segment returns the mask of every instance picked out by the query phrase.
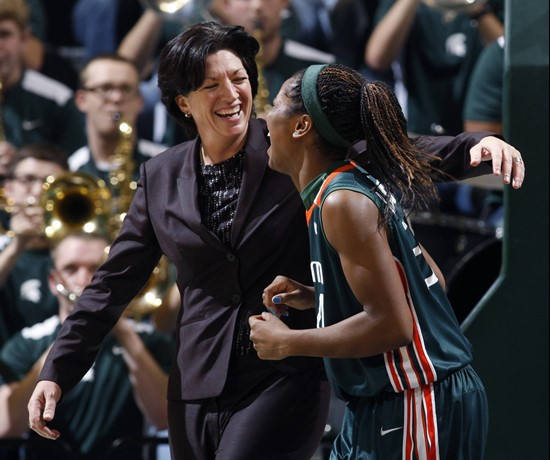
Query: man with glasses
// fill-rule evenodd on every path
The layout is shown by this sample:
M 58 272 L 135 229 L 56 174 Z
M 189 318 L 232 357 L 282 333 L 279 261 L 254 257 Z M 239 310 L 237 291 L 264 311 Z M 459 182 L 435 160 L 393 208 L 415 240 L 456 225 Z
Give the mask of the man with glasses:
M 35 143 L 23 147 L 17 151 L 8 173 L 4 186 L 4 196 L 11 206 L 10 213 L 3 226 L 10 230 L 10 236 L 0 234 L 0 346 L 10 336 L 24 327 L 44 320 L 57 312 L 57 301 L 48 289 L 47 278 L 52 265 L 49 251 L 51 242 L 43 233 L 43 223 L 44 211 L 39 202 L 43 184 L 48 176 L 57 176 L 68 170 L 66 157 L 58 147 L 45 143 Z
M 75 95 L 75 101 L 78 108 L 85 116 L 85 124 L 88 143 L 72 154 L 69 159 L 69 168 L 73 171 L 80 170 L 101 178 L 108 183 L 110 172 L 118 167 L 115 155 L 120 148 L 128 149 L 128 161 L 133 162 L 133 179 L 137 180 L 139 165 L 143 162 L 165 149 L 165 147 L 136 137 L 136 120 L 143 107 L 143 100 L 139 90 L 139 72 L 133 62 L 115 54 L 95 56 L 84 66 L 80 74 L 80 86 Z M 128 139 L 123 139 L 118 127 L 121 120 L 127 123 L 134 129 Z

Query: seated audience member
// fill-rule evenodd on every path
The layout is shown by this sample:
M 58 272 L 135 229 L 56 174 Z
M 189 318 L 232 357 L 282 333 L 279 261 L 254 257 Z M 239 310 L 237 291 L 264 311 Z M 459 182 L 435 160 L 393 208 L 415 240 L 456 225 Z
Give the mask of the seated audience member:
M 69 157 L 69 168 L 73 171 L 80 170 L 101 178 L 108 182 L 110 172 L 120 167 L 120 161 L 131 162 L 130 169 L 134 179 L 138 178 L 139 165 L 164 149 L 164 146 L 138 138 L 136 122 L 139 114 L 143 107 L 143 101 L 139 88 L 139 71 L 132 62 L 115 54 L 95 56 L 84 66 L 80 74 L 80 87 L 74 96 L 78 108 L 85 116 L 87 143 Z M 132 129 L 132 133 L 126 133 L 120 123 L 127 123 Z
M 39 200 L 42 193 L 42 186 L 48 176 L 57 176 L 67 171 L 67 160 L 60 150 L 51 144 L 37 143 L 28 145 L 18 150 L 8 173 L 4 188 L 6 199 L 14 203 L 6 227 L 11 231 L 11 236 L 0 236 L 0 321 L 2 325 L 0 332 L 0 346 L 10 336 L 24 327 L 40 322 L 48 318 L 57 311 L 57 299 L 49 291 L 47 280 L 51 265 L 50 249 L 51 241 L 43 234 L 44 220 L 44 208 L 40 206 Z
M 81 115 L 74 105 L 72 90 L 63 84 L 32 69 L 25 67 L 24 62 L 25 45 L 30 35 L 28 20 L 28 11 L 24 0 L 0 0 L 0 42 L 3 50 L 0 71 L 2 102 L 2 128 L 4 140 L 0 142 L 6 142 L 17 148 L 29 143 L 44 140 L 57 144 L 68 154 L 85 143 L 84 129 Z
M 165 429 L 167 421 L 167 376 L 174 345 L 169 337 L 154 330 L 150 325 L 135 322 L 127 318 L 121 318 L 102 345 L 97 358 L 89 371 L 57 408 L 52 426 L 62 434 L 64 440 L 80 459 L 93 460 L 104 458 L 113 441 L 122 437 L 142 435 L 147 422 L 159 429 Z M 109 241 L 95 234 L 73 233 L 61 239 L 52 251 L 54 266 L 50 273 L 48 282 L 50 290 L 59 300 L 59 312 L 39 324 L 24 329 L 9 340 L 0 352 L 0 360 L 3 364 L 4 372 L 0 379 L 0 438 L 23 436 L 28 431 L 26 402 L 31 394 L 46 356 L 65 319 L 73 309 L 74 301 L 89 283 L 93 274 L 104 258 L 104 253 Z M 139 447 L 122 450 L 116 455 L 117 459 L 137 460 L 143 458 Z

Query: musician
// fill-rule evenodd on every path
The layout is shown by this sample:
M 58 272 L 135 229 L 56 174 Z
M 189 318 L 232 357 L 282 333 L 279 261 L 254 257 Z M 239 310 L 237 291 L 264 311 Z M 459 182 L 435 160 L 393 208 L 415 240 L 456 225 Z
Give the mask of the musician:
M 69 156 L 69 167 L 71 171 L 83 171 L 104 179 L 108 184 L 110 172 L 118 167 L 115 155 L 118 149 L 126 150 L 122 152 L 133 165 L 132 174 L 137 181 L 140 164 L 164 150 L 165 146 L 139 138 L 136 125 L 137 118 L 143 107 L 143 99 L 140 93 L 138 70 L 133 62 L 115 54 L 106 54 L 93 57 L 84 66 L 80 73 L 80 86 L 75 95 L 75 101 L 78 108 L 85 116 L 87 143 Z M 119 122 L 127 122 L 133 131 L 126 140 L 119 129 Z
M 63 433 L 63 440 L 81 460 L 95 460 L 106 457 L 107 451 L 116 438 L 143 435 L 146 422 L 164 430 L 167 424 L 166 399 L 168 372 L 173 352 L 173 342 L 169 336 L 157 332 L 149 325 L 122 317 L 104 342 L 92 367 L 58 408 L 55 427 Z M 0 359 L 6 372 L 0 378 L 0 437 L 19 437 L 28 432 L 26 402 L 31 394 L 47 354 L 62 325 L 74 306 L 72 295 L 78 296 L 90 281 L 94 272 L 104 258 L 104 252 L 109 241 L 101 236 L 83 233 L 73 233 L 60 240 L 52 249 L 53 266 L 48 279 L 48 287 L 59 302 L 58 312 L 44 321 L 24 329 L 11 338 L 0 351 Z M 141 446 L 117 452 L 116 459 L 136 460 L 142 459 Z
M 24 146 L 17 151 L 9 170 L 4 189 L 5 196 L 14 201 L 15 205 L 6 224 L 13 233 L 12 237 L 0 236 L 0 345 L 4 343 L 10 336 L 23 328 L 44 320 L 57 312 L 57 299 L 50 292 L 47 281 L 52 264 L 49 252 L 51 242 L 43 233 L 44 208 L 40 206 L 39 199 L 42 192 L 42 186 L 48 176 L 56 176 L 68 170 L 66 157 L 60 149 L 53 145 L 41 142 Z
M 82 117 L 74 105 L 73 92 L 69 87 L 39 72 L 25 67 L 24 60 L 25 46 L 30 38 L 28 7 L 25 0 L 0 0 L 0 40 L 2 51 L 2 57 L 0 65 L 0 78 L 2 85 L 2 112 L 3 128 L 5 139 L 0 142 L 7 142 L 16 148 L 31 143 L 43 140 L 54 143 L 62 148 L 65 156 L 85 143 L 84 129 Z

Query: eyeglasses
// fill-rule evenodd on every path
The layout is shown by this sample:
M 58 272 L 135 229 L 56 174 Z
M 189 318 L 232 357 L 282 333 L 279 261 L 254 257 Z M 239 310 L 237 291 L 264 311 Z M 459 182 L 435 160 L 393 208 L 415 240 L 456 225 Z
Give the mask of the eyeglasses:
M 86 92 L 90 92 L 104 99 L 112 98 L 116 91 L 126 99 L 132 98 L 138 95 L 138 89 L 128 85 L 115 86 L 113 85 L 103 85 L 101 86 L 85 88 L 81 88 Z
M 24 175 L 20 176 L 14 175 L 11 180 L 18 182 L 22 185 L 26 186 L 28 188 L 35 185 L 35 184 L 39 184 L 41 185 L 45 183 L 47 178 L 48 177 L 42 177 L 31 175 Z

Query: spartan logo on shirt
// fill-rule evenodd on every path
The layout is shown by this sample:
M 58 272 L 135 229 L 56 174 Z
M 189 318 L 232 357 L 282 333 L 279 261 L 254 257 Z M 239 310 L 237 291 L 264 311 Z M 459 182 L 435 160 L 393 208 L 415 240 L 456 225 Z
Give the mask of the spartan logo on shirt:
M 20 297 L 22 300 L 26 300 L 33 303 L 39 303 L 41 300 L 41 290 L 40 292 L 41 285 L 41 281 L 38 279 L 32 279 L 24 281 L 21 285 L 20 290 Z
M 321 285 L 324 284 L 323 277 L 323 272 L 321 263 L 317 261 L 311 261 L 310 266 L 313 282 Z M 319 296 L 317 303 L 317 327 L 320 328 L 325 326 L 324 309 L 324 294 L 320 291 Z
M 457 33 L 451 35 L 447 38 L 445 46 L 447 54 L 458 57 L 463 57 L 467 54 L 466 37 L 465 33 Z

